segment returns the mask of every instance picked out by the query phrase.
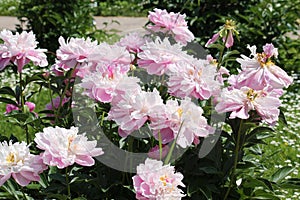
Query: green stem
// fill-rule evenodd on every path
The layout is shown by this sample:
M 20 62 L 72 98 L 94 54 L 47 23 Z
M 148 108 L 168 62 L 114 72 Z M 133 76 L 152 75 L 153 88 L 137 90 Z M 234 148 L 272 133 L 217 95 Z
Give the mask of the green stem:
M 19 79 L 20 93 L 20 102 L 18 103 L 21 103 L 21 110 L 23 113 L 24 109 L 24 103 L 25 105 L 23 94 L 22 79 L 22 72 L 20 72 L 19 75 Z
M 178 133 L 172 144 L 167 156 L 164 162 L 165 165 L 169 163 L 172 155 L 172 153 L 175 147 L 176 143 L 177 140 L 181 130 L 182 126 L 184 122 L 185 121 L 183 121 L 180 126 Z
M 24 192 L 24 189 L 21 185 L 21 190 L 24 200 L 27 200 L 28 199 Z
M 60 97 L 60 100 L 57 110 L 55 117 L 55 123 L 56 125 L 59 119 L 57 118 L 59 117 L 58 115 L 62 106 L 62 103 L 68 89 L 70 84 L 70 82 L 72 78 L 74 72 L 76 68 L 78 63 L 77 63 L 73 69 L 71 69 L 71 71 L 68 77 L 67 78 L 68 81 L 67 82 L 65 87 L 64 88 L 63 92 Z
M 244 120 L 242 119 L 241 119 L 238 132 L 237 138 L 235 146 L 234 158 L 234 162 L 232 170 L 230 176 L 230 181 L 229 186 L 226 193 L 224 197 L 224 200 L 226 200 L 231 190 L 235 177 L 235 172 L 237 167 L 239 155 L 240 150 L 243 145 L 240 146 L 241 134 L 243 132 L 241 132 Z
M 158 134 L 159 138 L 159 155 L 161 161 L 162 159 L 162 139 L 160 131 L 158 132 L 159 136 Z
M 227 31 L 227 32 L 224 44 L 224 48 L 221 49 L 220 54 L 218 61 L 217 67 L 217 71 L 219 71 L 220 67 L 221 69 L 222 60 L 224 52 L 224 51 L 226 47 L 225 45 L 228 39 L 229 35 L 229 31 Z
M 19 72 L 19 79 L 20 95 L 20 102 L 17 103 L 21 103 L 21 110 L 23 114 L 24 112 L 24 107 L 25 103 L 24 100 L 23 92 L 25 88 L 23 88 L 22 83 L 22 72 Z M 26 136 L 26 138 L 27 146 L 30 142 L 29 137 L 29 133 L 27 124 L 26 124 L 21 128 L 24 128 Z
M 69 178 L 68 167 L 65 168 L 66 183 L 67 189 L 67 193 L 68 199 L 71 199 L 71 191 L 70 187 Z
M 29 134 L 27 123 L 24 127 L 26 135 L 26 139 L 27 145 L 30 143 Z

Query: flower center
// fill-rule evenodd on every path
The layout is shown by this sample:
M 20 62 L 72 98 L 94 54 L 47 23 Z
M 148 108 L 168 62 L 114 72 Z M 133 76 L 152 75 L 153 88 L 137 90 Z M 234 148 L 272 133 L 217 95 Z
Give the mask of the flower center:
M 235 29 L 235 22 L 232 20 L 226 20 L 225 25 L 224 27 L 226 27 L 224 28 L 228 30 Z
M 273 65 L 275 64 L 270 60 L 268 60 L 268 58 L 266 54 L 264 53 L 257 53 L 257 60 L 260 64 L 261 67 L 269 67 Z
M 246 94 L 247 95 L 247 99 L 251 101 L 254 101 L 257 96 L 258 98 L 258 93 L 253 90 L 254 89 L 249 89 Z
M 14 153 L 10 152 L 8 156 L 6 158 L 6 162 L 9 163 L 15 163 L 16 159 L 16 155 Z
M 178 108 L 177 111 L 178 114 L 181 119 L 183 113 L 183 109 L 182 108 Z
M 161 175 L 160 180 L 163 184 L 165 187 L 167 184 L 167 176 L 165 175 L 163 176 L 162 177 Z

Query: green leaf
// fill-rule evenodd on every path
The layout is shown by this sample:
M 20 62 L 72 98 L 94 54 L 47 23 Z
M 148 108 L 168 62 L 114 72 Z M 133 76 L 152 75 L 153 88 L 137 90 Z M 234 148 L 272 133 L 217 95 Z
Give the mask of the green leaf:
M 246 135 L 245 143 L 248 143 L 253 142 L 257 139 L 262 139 L 270 137 L 271 135 L 272 134 L 269 134 L 274 132 L 274 130 L 268 127 L 256 127 L 258 128 L 254 128 L 250 133 Z
M 18 104 L 14 101 L 10 99 L 4 97 L 0 97 L 0 102 L 7 103 L 8 104 L 12 104 L 18 106 Z
M 294 168 L 288 166 L 284 166 L 286 167 L 283 167 L 276 171 L 271 177 L 271 181 L 277 183 L 283 179 L 291 173 L 294 169 Z
M 279 188 L 286 189 L 300 189 L 300 178 L 291 178 L 289 179 L 288 179 L 284 181 L 279 185 L 281 187 Z
M 9 87 L 2 87 L 0 90 L 0 94 L 6 94 L 11 96 L 14 97 L 16 96 L 14 91 Z
M 223 51 L 225 47 L 223 45 L 219 44 L 212 44 L 207 46 L 209 47 L 207 48 L 215 48 L 219 50 L 219 51 Z

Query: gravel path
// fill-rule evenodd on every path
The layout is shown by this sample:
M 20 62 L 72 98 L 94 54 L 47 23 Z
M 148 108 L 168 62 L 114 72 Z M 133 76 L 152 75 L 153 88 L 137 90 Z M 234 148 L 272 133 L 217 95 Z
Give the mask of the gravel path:
M 107 17 L 95 16 L 94 18 L 95 20 L 97 29 L 103 29 L 111 31 L 115 31 L 119 34 L 124 34 L 128 32 L 137 31 L 142 31 L 142 27 L 147 23 L 148 19 L 145 17 Z M 4 29 L 15 30 L 15 28 L 16 24 L 20 24 L 19 20 L 15 17 L 4 16 L 0 16 L 0 30 Z

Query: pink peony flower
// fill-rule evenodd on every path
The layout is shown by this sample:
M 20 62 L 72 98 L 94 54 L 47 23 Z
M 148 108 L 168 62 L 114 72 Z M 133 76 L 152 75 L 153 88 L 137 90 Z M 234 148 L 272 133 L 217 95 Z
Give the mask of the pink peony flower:
M 45 55 L 46 49 L 36 49 L 38 43 L 36 40 L 35 36 L 32 31 L 28 32 L 23 31 L 21 34 L 17 33 L 14 35 L 11 31 L 5 30 L 0 31 L 0 38 L 5 42 L 2 44 L 0 44 L 0 70 L 3 70 L 10 62 L 14 63 L 17 67 L 20 74 L 24 66 L 31 61 L 36 65 L 43 67 L 47 66 L 48 64 L 47 60 L 47 56 Z
M 126 49 L 126 47 L 117 45 L 118 44 L 110 45 L 108 44 L 104 42 L 105 43 L 99 43 L 101 44 L 97 47 L 96 52 L 95 54 L 91 55 L 91 59 L 93 62 L 102 63 L 104 62 L 110 64 L 114 63 L 113 64 L 127 65 L 129 66 L 131 64 L 132 60 L 132 58 L 130 54 Z
M 183 148 L 190 146 L 195 141 L 195 138 L 201 137 L 205 137 L 214 132 L 214 129 L 207 124 L 206 118 L 202 116 L 203 112 L 202 108 L 196 105 L 188 98 L 181 100 L 180 106 L 176 100 L 167 100 L 165 107 L 159 106 L 154 108 L 150 114 L 150 127 L 153 131 L 154 136 L 158 141 L 160 132 L 163 145 L 164 144 L 168 143 L 175 139 L 177 144 Z
M 264 51 L 263 53 L 256 53 L 256 46 L 248 47 L 251 51 L 252 59 L 244 55 L 241 55 L 242 58 L 238 58 L 237 60 L 241 65 L 242 71 L 236 76 L 231 78 L 231 82 L 235 88 L 240 88 L 246 86 L 256 90 L 261 90 L 266 87 L 270 86 L 275 89 L 281 89 L 289 86 L 293 82 L 293 78 L 289 76 L 286 72 L 279 67 L 274 64 L 270 59 L 273 56 L 278 56 L 277 49 L 275 49 L 272 44 L 267 44 L 263 47 Z
M 137 130 L 143 126 L 145 122 L 149 119 L 149 114 L 152 109 L 157 106 L 164 104 L 160 96 L 158 91 L 156 89 L 152 92 L 141 91 L 133 93 L 131 92 L 125 92 L 121 99 L 118 103 L 114 104 L 108 114 L 108 120 L 114 120 L 119 126 L 119 136 L 125 137 L 135 130 Z
M 140 164 L 137 168 L 137 174 L 132 177 L 133 181 L 134 188 L 136 192 L 136 199 L 141 200 L 147 200 L 145 199 L 154 200 L 180 200 L 184 195 L 182 190 L 178 188 L 178 186 L 185 187 L 182 181 L 183 175 L 179 172 L 175 172 L 174 166 L 167 165 L 163 165 L 163 162 L 147 158 L 145 161 L 145 164 Z
M 169 73 L 169 79 L 167 83 L 168 85 L 168 91 L 171 95 L 182 98 L 187 97 L 194 97 L 201 100 L 205 99 L 209 99 L 213 93 L 218 93 L 222 84 L 218 80 L 214 80 L 217 75 L 216 67 L 213 65 L 209 65 L 207 61 L 201 60 L 196 60 L 191 64 L 185 62 L 181 62 L 177 63 L 177 67 L 172 69 L 172 72 Z
M 24 186 L 28 185 L 32 181 L 39 181 L 40 179 L 39 174 L 47 168 L 47 166 L 43 164 L 42 160 L 40 156 L 31 154 L 29 149 L 25 142 L 18 143 L 12 143 L 11 140 L 8 144 L 5 140 L 5 142 L 0 143 L 0 186 L 1 186 L 12 176 L 19 185 Z
M 57 127 L 48 127 L 43 129 L 43 132 L 36 133 L 36 137 L 34 140 L 37 144 L 38 148 L 45 151 L 41 155 L 44 163 L 51 166 L 56 166 L 61 169 L 67 167 L 76 163 L 83 166 L 90 166 L 94 165 L 95 161 L 92 157 L 98 156 L 103 154 L 102 148 L 96 148 L 97 141 L 89 141 L 85 134 L 78 134 L 78 127 L 72 127 L 68 129 Z
M 114 66 L 110 65 L 105 68 L 97 68 L 95 72 L 88 74 L 82 79 L 82 83 L 79 85 L 85 89 L 84 93 L 91 98 L 101 102 L 107 103 L 112 101 L 114 97 L 115 97 L 130 88 L 135 88 L 139 87 L 138 83 L 139 79 L 135 77 L 128 77 L 126 73 L 122 71 L 121 66 Z M 129 88 L 126 88 L 121 84 L 125 84 Z
M 148 16 L 149 20 L 153 23 L 152 25 L 148 25 L 147 28 L 155 32 L 161 32 L 169 34 L 171 34 L 177 42 L 179 42 L 184 45 L 188 43 L 186 42 L 191 42 L 194 38 L 194 36 L 192 32 L 188 29 L 187 23 L 185 20 L 186 15 L 184 14 L 177 13 L 171 12 L 169 13 L 165 10 L 163 10 L 155 8 L 153 13 L 150 11 Z
M 168 39 L 164 39 L 162 42 L 158 37 L 154 42 L 146 42 L 145 46 L 141 46 L 142 52 L 138 53 L 138 59 L 137 63 L 139 67 L 144 68 L 146 69 L 149 74 L 152 74 L 161 75 L 169 72 L 170 68 L 174 68 L 176 64 L 180 61 L 184 61 L 188 62 L 188 61 L 193 58 L 186 53 L 187 52 L 182 51 L 182 45 L 178 44 L 171 45 Z
M 90 55 L 96 54 L 97 47 L 99 46 L 97 41 L 92 41 L 91 38 L 69 38 L 67 42 L 62 36 L 60 36 L 58 41 L 59 41 L 60 46 L 58 50 L 56 51 L 57 57 L 56 64 L 52 67 L 55 72 L 60 72 L 67 71 L 76 67 L 76 72 L 81 71 L 87 70 L 90 68 L 94 67 L 97 63 L 91 61 L 90 57 L 92 56 Z
M 277 120 L 280 112 L 278 108 L 281 104 L 279 97 L 279 91 L 258 90 L 254 90 L 248 87 L 244 86 L 243 88 L 237 89 L 228 90 L 227 88 L 223 89 L 220 95 L 219 102 L 215 107 L 216 111 L 220 113 L 227 112 L 231 112 L 230 117 L 228 117 L 232 119 L 237 117 L 243 119 L 248 119 L 250 115 L 248 111 L 255 110 L 262 120 L 266 122 L 272 126 Z
M 127 34 L 125 37 L 121 38 L 117 45 L 124 47 L 126 47 L 127 50 L 132 53 L 137 53 L 142 51 L 141 49 L 141 45 L 142 47 L 145 43 L 146 41 L 147 40 L 140 36 L 141 35 L 137 32 L 134 32 Z

